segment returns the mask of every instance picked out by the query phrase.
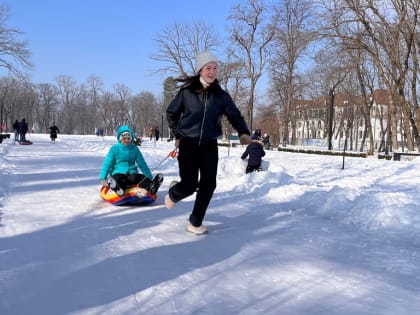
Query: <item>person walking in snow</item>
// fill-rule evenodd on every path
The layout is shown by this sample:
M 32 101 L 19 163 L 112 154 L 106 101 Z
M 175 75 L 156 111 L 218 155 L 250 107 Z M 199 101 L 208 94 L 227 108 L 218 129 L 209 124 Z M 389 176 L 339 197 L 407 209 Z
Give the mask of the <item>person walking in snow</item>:
M 266 133 L 263 135 L 262 142 L 264 146 L 264 149 L 269 150 L 270 148 L 270 136 Z
M 147 190 L 152 194 L 156 194 L 163 180 L 163 175 L 159 173 L 153 178 L 151 171 L 146 162 L 139 148 L 134 144 L 135 135 L 132 129 L 125 125 L 117 129 L 117 143 L 111 147 L 104 160 L 99 177 L 103 186 L 108 186 L 120 196 L 124 195 L 126 189 L 134 185 L 136 185 Z M 140 168 L 142 173 L 138 173 Z
M 251 140 L 259 140 L 263 139 L 261 137 L 261 129 L 256 129 L 258 130 L 255 130 L 251 138 L 253 139 Z
M 152 126 L 149 130 L 149 133 L 150 141 L 152 141 L 154 133 L 154 129 Z
M 19 122 L 16 118 L 16 120 L 13 125 L 14 132 L 15 136 L 15 141 L 19 141 Z
M 28 131 L 28 125 L 24 117 L 19 124 L 19 141 L 21 142 L 25 142 L 26 140 L 26 134 Z
M 187 226 L 187 231 L 198 235 L 207 233 L 207 228 L 202 224 L 216 185 L 218 158 L 218 148 L 217 139 L 222 135 L 221 122 L 223 115 L 227 116 L 229 122 L 239 134 L 241 143 L 246 144 L 251 143 L 250 132 L 243 117 L 228 93 L 221 88 L 217 79 L 217 58 L 210 52 L 206 51 L 196 55 L 195 70 L 196 74 L 185 78 L 180 78 L 176 81 L 183 83 L 174 99 L 170 103 L 166 111 L 168 125 L 176 139 L 175 145 L 178 149 L 178 160 L 180 181 L 172 184 L 165 198 L 165 204 L 168 209 L 173 208 L 176 203 L 196 192 L 195 202 Z
M 56 139 L 59 132 L 60 132 L 58 127 L 57 127 L 54 122 L 53 124 L 54 125 L 49 128 L 50 130 L 50 134 L 51 142 L 53 142 L 54 143 Z
M 258 141 L 259 142 L 253 142 L 249 144 L 248 145 L 246 149 L 243 153 L 241 157 L 242 160 L 245 160 L 249 155 L 247 166 L 245 171 L 247 174 L 256 171 L 262 171 L 261 167 L 262 159 L 265 155 L 265 152 L 263 148 L 262 143 Z
M 160 136 L 160 132 L 158 127 L 155 127 L 154 132 L 155 140 L 158 141 Z

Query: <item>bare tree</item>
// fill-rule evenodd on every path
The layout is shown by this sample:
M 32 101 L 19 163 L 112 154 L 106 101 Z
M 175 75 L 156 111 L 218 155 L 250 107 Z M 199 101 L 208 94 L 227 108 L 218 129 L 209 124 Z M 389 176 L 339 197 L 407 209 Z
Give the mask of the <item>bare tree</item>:
M 100 101 L 101 103 L 101 96 L 103 92 L 104 86 L 102 79 L 94 75 L 90 75 L 86 81 L 86 85 L 87 93 L 86 99 L 87 105 L 91 114 L 89 118 L 90 118 L 90 122 L 94 128 L 99 128 L 104 129 L 106 124 L 106 120 L 103 116 L 103 112 L 100 110 L 101 106 Z M 102 119 L 96 119 L 98 114 Z
M 222 86 L 231 96 L 234 102 L 242 113 L 247 111 L 247 106 L 248 88 L 246 84 L 247 74 L 245 70 L 244 64 L 242 60 L 235 59 L 235 54 L 231 48 L 227 48 L 226 61 L 224 62 L 219 62 L 218 71 L 218 78 Z M 223 136 L 226 141 L 229 135 L 233 132 L 233 128 L 225 116 L 222 121 Z
M 278 146 L 280 139 L 279 132 L 280 126 L 280 122 L 278 118 L 279 116 L 278 111 L 279 113 L 279 107 L 274 105 L 270 105 L 268 106 L 263 106 L 259 107 L 257 113 L 255 121 L 257 126 L 264 126 L 263 132 L 266 133 L 270 136 L 270 141 L 274 146 Z
M 142 92 L 133 97 L 131 104 L 131 113 L 133 120 L 133 127 L 136 132 L 140 135 L 144 135 L 149 128 L 152 127 L 154 128 L 159 125 L 160 109 L 157 103 L 155 96 L 150 92 Z
M 131 91 L 126 85 L 119 83 L 118 83 L 114 85 L 114 91 L 117 95 L 117 99 L 114 103 L 117 115 L 117 119 L 118 125 L 122 125 L 126 124 L 133 125 L 133 121 L 131 115 L 129 106 L 129 102 L 131 97 Z
M 397 136 L 397 107 L 402 113 L 402 122 L 407 138 L 408 149 L 413 151 L 413 138 L 419 138 L 415 120 L 410 118 L 413 116 L 406 94 L 408 76 L 410 69 L 410 62 L 412 54 L 416 54 L 415 41 L 417 34 L 420 4 L 419 0 L 333 0 L 333 6 L 328 5 L 331 18 L 327 20 L 335 24 L 334 30 L 348 48 L 362 49 L 368 53 L 381 78 L 390 92 L 391 99 L 388 108 L 388 141 L 394 149 L 398 149 Z
M 7 20 L 9 17 L 9 7 L 4 4 L 0 4 L 0 67 L 4 67 L 13 74 L 19 77 L 23 77 L 22 69 L 32 69 L 33 66 L 30 60 L 31 54 L 27 47 L 27 42 L 18 40 L 18 36 L 24 34 L 16 28 L 7 27 Z
M 269 56 L 270 51 L 269 46 L 273 39 L 275 32 L 271 20 L 268 16 L 268 10 L 262 0 L 247 0 L 245 4 L 241 4 L 234 7 L 231 11 L 229 18 L 232 23 L 230 31 L 232 41 L 234 46 L 240 48 L 235 51 L 236 57 L 243 60 L 247 74 L 247 78 L 249 81 L 249 96 L 247 104 L 247 109 L 246 118 L 249 126 L 252 130 L 253 122 L 253 116 L 255 96 L 255 91 L 258 81 L 261 77 Z
M 51 123 L 57 120 L 58 116 L 58 99 L 59 91 L 57 87 L 51 84 L 47 83 L 37 84 L 36 87 L 37 100 L 36 103 L 36 121 L 39 127 L 41 132 L 47 132 L 48 129 Z
M 216 49 L 220 44 L 220 40 L 213 27 L 201 21 L 197 21 L 190 24 L 183 24 L 175 23 L 165 28 L 153 38 L 157 44 L 159 52 L 150 56 L 152 60 L 162 61 L 163 66 L 156 71 L 164 73 L 184 76 L 194 72 L 195 55 L 202 51 Z
M 363 117 L 364 121 L 364 130 L 360 146 L 360 151 L 362 152 L 368 137 L 369 143 L 368 154 L 372 155 L 374 152 L 373 132 L 371 124 L 371 113 L 374 102 L 372 96 L 378 83 L 378 76 L 375 67 L 366 51 L 359 45 L 354 45 L 360 40 L 352 41 L 348 41 L 346 35 L 351 34 L 357 38 L 361 34 L 352 30 L 345 29 L 349 26 L 342 23 L 335 23 L 341 19 L 336 19 L 336 14 L 331 20 L 326 19 L 325 33 L 332 32 L 333 36 L 326 36 L 330 44 L 336 48 L 337 53 L 341 55 L 347 59 L 347 67 L 350 74 L 349 80 L 347 80 L 347 87 L 353 87 L 357 84 L 357 89 L 353 88 L 349 89 L 345 87 L 350 98 L 355 98 L 355 95 L 361 95 L 361 104 L 356 105 Z M 348 126 L 353 127 L 353 121 L 348 120 Z M 339 16 L 346 11 L 337 10 Z M 356 136 L 356 143 L 358 139 Z
M 79 103 L 82 90 L 77 84 L 77 83 L 72 77 L 64 75 L 60 75 L 55 79 L 59 93 L 58 96 L 59 103 L 58 114 L 56 123 L 57 123 L 61 126 L 60 130 L 63 132 L 68 133 L 76 131 L 76 126 L 77 122 L 80 117 L 78 117 L 77 104 Z
M 302 94 L 302 86 L 299 86 L 299 77 L 297 74 L 297 61 L 304 56 L 309 45 L 313 42 L 317 35 L 315 28 L 313 9 L 313 2 L 308 0 L 282 0 L 275 6 L 276 34 L 274 38 L 275 48 L 275 52 L 272 56 L 272 68 L 273 84 L 285 84 L 284 89 L 280 88 L 275 90 L 286 93 L 281 97 L 284 101 L 277 104 L 284 106 L 283 111 L 283 134 L 285 143 L 289 143 L 289 126 L 291 126 L 292 135 L 291 140 L 292 145 L 296 143 L 296 120 L 290 115 L 294 112 L 291 107 L 293 103 L 293 99 Z

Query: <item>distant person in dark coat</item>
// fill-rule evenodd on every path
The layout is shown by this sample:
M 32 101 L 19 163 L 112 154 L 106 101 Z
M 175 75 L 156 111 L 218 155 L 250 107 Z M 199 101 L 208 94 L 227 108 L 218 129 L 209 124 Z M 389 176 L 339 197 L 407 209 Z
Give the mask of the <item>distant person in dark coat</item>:
M 26 134 L 28 131 L 28 125 L 24 117 L 21 122 L 19 124 L 19 134 L 20 136 L 19 141 L 22 142 L 26 141 Z
M 13 127 L 15 135 L 15 141 L 19 141 L 19 122 L 16 118 L 16 120 L 13 125 Z
M 259 142 L 251 142 L 247 147 L 241 157 L 244 161 L 249 155 L 248 162 L 246 169 L 246 173 L 250 173 L 256 171 L 262 171 L 261 167 L 262 159 L 265 155 L 265 152 L 261 143 Z
M 51 142 L 55 142 L 56 139 L 59 132 L 60 132 L 58 127 L 57 127 L 54 122 L 54 125 L 49 128 L 50 130 L 50 134 Z
M 160 132 L 158 127 L 157 126 L 154 130 L 155 138 L 156 141 L 158 141 L 160 136 Z
M 270 148 L 270 136 L 266 133 L 265 133 L 262 139 L 262 141 L 264 145 L 264 149 L 269 150 Z
M 251 138 L 253 140 L 261 140 L 261 129 L 256 129 L 258 130 L 255 130 Z

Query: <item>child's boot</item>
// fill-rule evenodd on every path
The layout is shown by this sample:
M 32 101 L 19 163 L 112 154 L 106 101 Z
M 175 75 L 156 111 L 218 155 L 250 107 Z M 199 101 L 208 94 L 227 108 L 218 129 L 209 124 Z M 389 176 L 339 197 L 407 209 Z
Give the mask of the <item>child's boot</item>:
M 120 196 L 124 195 L 125 191 L 120 187 L 119 186 L 116 180 L 112 177 L 110 177 L 109 179 L 108 177 L 107 183 L 110 188 L 116 192 L 118 196 Z
M 151 182 L 150 186 L 149 187 L 149 192 L 154 195 L 155 194 L 156 194 L 161 185 L 163 181 L 163 174 L 159 173 L 158 173 Z

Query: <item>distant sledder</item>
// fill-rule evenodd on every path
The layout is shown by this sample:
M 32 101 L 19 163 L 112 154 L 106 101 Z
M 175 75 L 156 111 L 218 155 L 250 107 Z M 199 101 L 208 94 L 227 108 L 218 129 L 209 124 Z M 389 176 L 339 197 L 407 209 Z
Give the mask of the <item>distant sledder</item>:
M 141 152 L 134 142 L 135 134 L 129 127 L 124 125 L 117 130 L 117 144 L 112 146 L 104 160 L 99 176 L 102 185 L 100 193 L 102 198 L 106 201 L 115 205 L 132 204 L 130 205 L 149 204 L 153 202 L 157 199 L 157 192 L 163 181 L 163 174 L 158 174 L 153 178 L 152 174 Z M 139 168 L 143 174 L 139 173 Z

